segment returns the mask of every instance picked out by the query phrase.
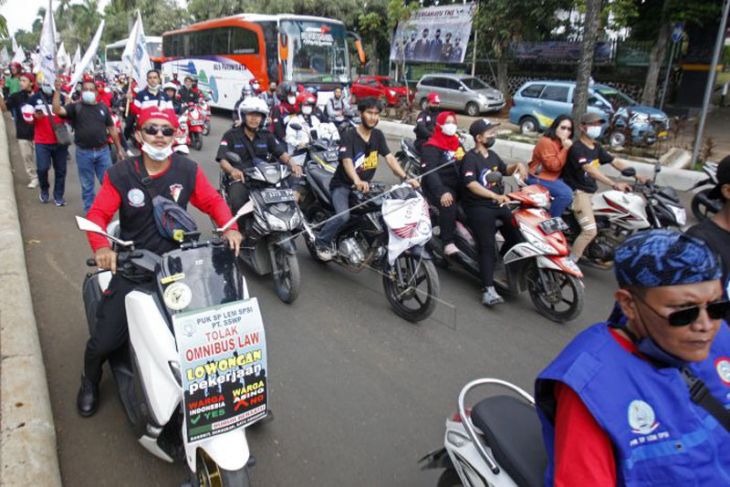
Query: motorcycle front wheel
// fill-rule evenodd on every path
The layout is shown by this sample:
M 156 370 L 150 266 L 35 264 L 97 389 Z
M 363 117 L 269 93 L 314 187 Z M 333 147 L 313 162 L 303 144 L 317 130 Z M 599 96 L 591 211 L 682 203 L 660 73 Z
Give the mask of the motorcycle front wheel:
M 208 136 L 210 133 L 210 124 L 207 122 L 206 122 L 203 128 L 203 132 L 201 133 L 205 136 Z
M 192 139 L 191 144 L 193 148 L 194 149 L 198 151 L 202 150 L 203 144 L 203 142 L 201 134 L 197 132 L 194 132 L 190 134 Z
M 566 273 L 550 269 L 541 269 L 534 265 L 528 270 L 527 279 L 528 291 L 533 304 L 540 314 L 558 323 L 573 320 L 581 313 L 584 305 L 584 286 L 579 279 Z
M 392 308 L 397 315 L 410 322 L 418 322 L 427 318 L 433 313 L 439 293 L 440 286 L 436 269 L 432 262 L 413 255 L 403 254 L 398 258 L 393 266 L 384 273 L 382 281 L 385 294 Z
M 197 468 L 195 478 L 196 487 L 250 487 L 250 482 L 247 465 L 238 470 L 232 471 L 223 469 L 214 462 L 210 458 L 204 451 L 198 450 Z
M 273 244 L 271 249 L 273 276 L 275 292 L 281 301 L 287 304 L 291 304 L 297 299 L 300 288 L 300 273 L 297 256 L 296 254 L 290 254 L 280 246 Z

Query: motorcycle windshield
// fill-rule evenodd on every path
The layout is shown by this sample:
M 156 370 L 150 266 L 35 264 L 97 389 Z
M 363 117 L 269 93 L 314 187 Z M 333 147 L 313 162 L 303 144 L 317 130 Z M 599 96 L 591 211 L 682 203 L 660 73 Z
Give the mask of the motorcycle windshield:
M 234 255 L 227 247 L 220 245 L 207 245 L 196 248 L 178 249 L 164 254 L 161 267 L 158 273 L 158 281 L 163 301 L 172 314 L 183 311 L 190 311 L 244 299 L 243 280 Z

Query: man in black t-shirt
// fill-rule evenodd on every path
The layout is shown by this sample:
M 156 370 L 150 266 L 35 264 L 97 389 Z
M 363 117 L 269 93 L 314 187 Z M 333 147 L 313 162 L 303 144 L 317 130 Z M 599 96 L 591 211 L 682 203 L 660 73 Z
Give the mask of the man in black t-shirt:
M 317 237 L 316 244 L 319 259 L 327 261 L 334 257 L 333 240 L 341 228 L 349 219 L 349 198 L 352 187 L 364 193 L 369 191 L 369 182 L 373 177 L 377 168 L 379 155 L 385 158 L 388 165 L 395 175 L 404 181 L 407 176 L 388 147 L 383 133 L 374 127 L 378 124 L 382 107 L 375 98 L 363 98 L 358 105 L 362 123 L 353 130 L 347 131 L 340 142 L 339 153 L 340 162 L 330 184 L 331 199 L 336 215 L 324 224 Z M 417 180 L 413 179 L 407 182 L 415 188 L 421 186 Z
M 435 128 L 440 105 L 440 98 L 438 94 L 433 92 L 427 94 L 427 104 L 426 109 L 420 112 L 416 120 L 416 124 L 414 128 L 414 132 L 416 136 L 415 147 L 419 154 L 420 153 L 424 143 L 433 135 Z
M 119 135 L 107 106 L 103 103 L 98 102 L 97 86 L 92 78 L 88 77 L 82 81 L 81 103 L 73 103 L 61 106 L 60 96 L 61 80 L 56 79 L 56 89 L 53 95 L 53 112 L 66 120 L 74 128 L 74 142 L 76 146 L 76 163 L 81 184 L 84 212 L 88 211 L 94 201 L 95 193 L 95 175 L 101 185 L 106 170 L 112 165 L 111 155 L 107 141 L 108 132 L 112 136 L 119 160 L 125 159 L 125 154 L 119 139 Z
M 0 97 L 0 108 L 9 110 L 13 114 L 15 122 L 16 132 L 20 153 L 27 174 L 30 180 L 27 187 L 32 189 L 38 187 L 39 184 L 34 156 L 34 125 L 26 121 L 23 112 L 23 107 L 27 105 L 29 99 L 33 93 L 33 85 L 35 81 L 33 74 L 24 72 L 19 75 L 19 82 L 20 90 L 10 95 L 5 102 Z
M 599 166 L 609 163 L 619 171 L 629 167 L 628 163 L 610 155 L 596 140 L 600 136 L 605 119 L 596 112 L 588 112 L 581 117 L 580 126 L 580 139 L 572 145 L 568 154 L 567 161 L 562 174 L 564 182 L 574 190 L 573 209 L 576 218 L 581 228 L 581 232 L 573 243 L 572 254 L 576 261 L 582 257 L 584 251 L 597 234 L 597 228 L 591 202 L 592 196 L 598 189 L 597 180 L 618 191 L 630 191 L 630 185 L 622 182 L 615 182 L 600 171 Z M 637 176 L 638 181 L 644 182 L 645 178 Z
M 242 126 L 232 128 L 225 133 L 220 143 L 216 157 L 222 170 L 227 176 L 227 185 L 228 201 L 234 215 L 249 198 L 249 191 L 245 185 L 243 169 L 250 168 L 262 163 L 268 163 L 270 157 L 274 157 L 284 164 L 290 165 L 293 177 L 290 181 L 290 185 L 296 188 L 299 184 L 302 171 L 300 166 L 292 162 L 285 146 L 279 143 L 273 134 L 260 128 L 262 122 L 268 114 L 268 107 L 265 101 L 256 97 L 249 97 L 242 102 L 239 109 L 242 122 Z M 226 159 L 226 152 L 235 152 L 241 159 L 241 164 L 233 164 Z M 297 200 L 299 195 L 297 191 Z
M 720 255 L 723 272 L 722 282 L 726 298 L 730 298 L 730 156 L 726 156 L 719 164 L 717 172 L 718 184 L 708 193 L 708 197 L 721 200 L 723 205 L 721 210 L 711 218 L 705 220 L 689 229 L 687 234 L 704 240 L 713 251 Z

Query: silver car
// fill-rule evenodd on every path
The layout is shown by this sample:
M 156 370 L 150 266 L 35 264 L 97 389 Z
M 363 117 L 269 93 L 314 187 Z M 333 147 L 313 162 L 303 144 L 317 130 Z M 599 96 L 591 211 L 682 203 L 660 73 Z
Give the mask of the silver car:
M 493 112 L 501 110 L 505 104 L 505 99 L 501 92 L 473 76 L 458 74 L 430 74 L 422 77 L 416 86 L 415 100 L 423 110 L 427 106 L 427 94 L 433 92 L 438 94 L 441 100 L 441 108 L 463 111 L 470 116 L 477 116 L 483 112 Z

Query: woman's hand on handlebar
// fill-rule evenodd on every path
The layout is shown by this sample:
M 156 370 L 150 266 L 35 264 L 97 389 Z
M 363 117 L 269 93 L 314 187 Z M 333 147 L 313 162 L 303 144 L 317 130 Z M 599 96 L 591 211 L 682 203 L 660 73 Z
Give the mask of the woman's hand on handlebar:
M 112 250 L 108 247 L 104 247 L 96 251 L 94 258 L 98 267 L 105 270 L 111 270 L 112 274 L 116 273 L 117 267 L 117 253 Z
M 233 250 L 235 255 L 238 256 L 239 254 L 240 246 L 243 238 L 242 234 L 238 231 L 233 229 L 230 229 L 223 234 L 223 239 L 226 240 L 231 250 Z
M 244 181 L 244 174 L 241 170 L 233 168 L 229 173 L 229 176 L 235 181 L 245 182 Z
M 419 180 L 415 178 L 411 179 L 404 181 L 408 184 L 414 189 L 418 189 L 421 185 Z
M 363 193 L 368 193 L 370 189 L 369 184 L 368 182 L 360 180 L 358 180 L 358 181 L 354 183 L 355 189 Z
M 495 201 L 501 206 L 507 204 L 509 204 L 512 200 L 506 195 L 505 195 L 500 194 L 496 195 Z

